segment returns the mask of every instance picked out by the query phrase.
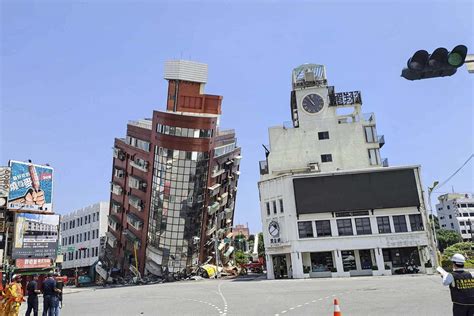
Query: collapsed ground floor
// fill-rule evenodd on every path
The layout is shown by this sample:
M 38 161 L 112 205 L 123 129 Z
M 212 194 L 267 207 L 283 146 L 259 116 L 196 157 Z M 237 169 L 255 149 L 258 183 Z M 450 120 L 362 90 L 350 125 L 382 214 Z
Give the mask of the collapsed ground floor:
M 376 276 L 397 274 L 402 273 L 407 264 L 418 267 L 420 273 L 432 273 L 432 265 L 429 252 L 427 246 L 412 246 L 410 247 L 376 248 L 358 249 L 347 249 L 343 250 L 337 249 L 329 251 L 308 251 L 304 252 L 290 251 L 290 249 L 271 253 L 267 253 L 266 263 L 267 267 L 267 275 L 269 279 L 290 278 L 316 278 L 327 277 Z

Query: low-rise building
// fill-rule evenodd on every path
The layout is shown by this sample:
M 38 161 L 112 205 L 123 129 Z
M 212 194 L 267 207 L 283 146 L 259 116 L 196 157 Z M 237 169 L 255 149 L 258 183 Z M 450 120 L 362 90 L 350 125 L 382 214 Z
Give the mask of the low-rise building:
M 443 229 L 456 231 L 461 235 L 464 241 L 470 241 L 474 240 L 474 228 L 472 227 L 474 224 L 474 199 L 472 194 L 464 193 L 463 194 L 457 193 L 448 193 L 438 197 L 439 202 L 436 206 L 440 228 Z
M 389 275 L 403 268 L 407 262 L 414 262 L 423 271 L 435 261 L 433 239 L 426 215 L 419 166 L 389 167 L 386 159 L 381 159 L 380 148 L 385 144 L 384 137 L 377 134 L 375 115 L 361 113 L 362 99 L 360 91 L 336 93 L 334 87 L 327 84 L 325 67 L 321 65 L 307 64 L 293 69 L 293 87 L 290 105 L 293 126 L 286 124 L 269 128 L 270 143 L 266 153 L 266 160 L 260 162 L 261 179 L 259 183 L 261 214 L 265 244 L 268 278 L 336 277 L 366 275 Z
M 63 256 L 62 270 L 81 268 L 86 268 L 91 266 L 96 263 L 99 257 L 100 245 L 101 237 L 105 237 L 107 230 L 107 217 L 109 210 L 109 202 L 100 202 L 74 211 L 65 215 L 61 216 L 60 225 L 60 239 Z

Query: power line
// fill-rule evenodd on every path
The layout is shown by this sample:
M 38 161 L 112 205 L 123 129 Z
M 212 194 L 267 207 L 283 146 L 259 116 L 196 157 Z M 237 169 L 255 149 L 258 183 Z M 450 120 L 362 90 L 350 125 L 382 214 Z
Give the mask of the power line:
M 474 156 L 474 154 L 471 154 L 469 158 L 464 162 L 462 166 L 455 171 L 449 178 L 444 181 L 437 187 L 438 189 L 440 188 L 448 182 L 464 167 Z

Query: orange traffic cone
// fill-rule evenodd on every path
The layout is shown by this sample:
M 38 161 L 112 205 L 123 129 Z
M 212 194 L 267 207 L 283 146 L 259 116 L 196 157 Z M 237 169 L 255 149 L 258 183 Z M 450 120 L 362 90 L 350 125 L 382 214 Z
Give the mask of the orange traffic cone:
M 339 303 L 338 299 L 336 299 L 338 298 L 334 299 L 334 312 L 333 316 L 342 316 L 342 314 L 340 310 Z

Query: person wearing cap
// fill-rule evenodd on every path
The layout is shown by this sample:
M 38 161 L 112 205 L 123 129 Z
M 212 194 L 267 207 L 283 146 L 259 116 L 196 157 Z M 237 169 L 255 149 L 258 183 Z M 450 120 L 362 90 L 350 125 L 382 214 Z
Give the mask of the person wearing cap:
M 30 315 L 32 310 L 34 316 L 38 316 L 38 296 L 41 292 L 38 288 L 38 276 L 36 273 L 28 283 L 26 287 L 28 297 L 27 302 L 27 310 L 25 315 L 28 316 Z
M 10 282 L 5 289 L 5 293 L 4 302 L 2 303 L 3 307 L 2 315 L 11 316 L 17 316 L 19 312 L 21 304 L 24 300 L 23 297 L 23 292 L 21 283 L 22 279 L 21 275 L 17 274 L 18 275 L 13 275 L 11 284 Z
M 453 271 L 452 273 L 446 273 L 443 277 L 443 285 L 449 286 L 451 297 L 453 304 L 453 316 L 474 316 L 474 279 L 471 273 L 464 270 L 464 265 L 466 260 L 464 256 L 457 253 L 451 258 Z

